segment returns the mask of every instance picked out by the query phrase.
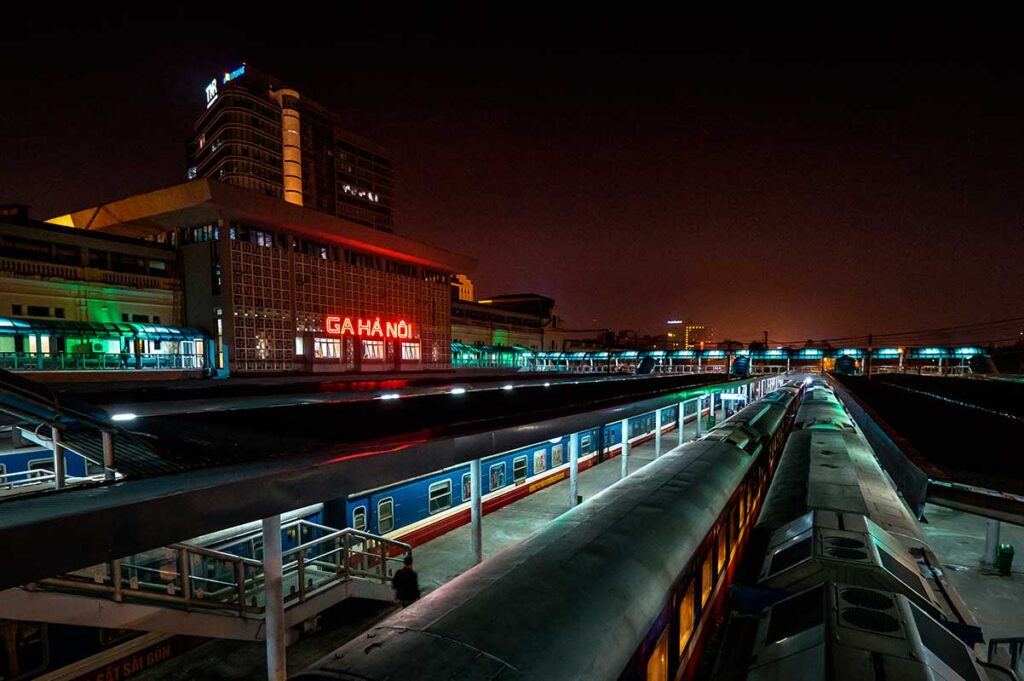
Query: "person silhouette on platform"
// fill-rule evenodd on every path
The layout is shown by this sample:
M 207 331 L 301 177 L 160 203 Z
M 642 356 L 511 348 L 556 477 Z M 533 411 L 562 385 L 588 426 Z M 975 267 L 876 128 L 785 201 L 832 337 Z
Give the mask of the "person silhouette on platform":
M 418 584 L 418 576 L 416 572 L 412 567 L 413 563 L 413 559 L 411 555 L 407 555 L 404 559 L 404 567 L 398 570 L 393 576 L 392 583 L 396 593 L 396 598 L 405 608 L 420 598 L 420 590 Z

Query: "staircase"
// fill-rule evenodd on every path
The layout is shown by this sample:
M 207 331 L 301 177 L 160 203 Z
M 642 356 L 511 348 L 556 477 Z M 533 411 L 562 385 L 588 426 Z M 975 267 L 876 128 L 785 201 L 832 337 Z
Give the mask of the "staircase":
M 0 592 L 0 618 L 89 626 L 95 626 L 244 640 L 263 640 L 265 612 L 262 544 L 250 534 L 218 545 L 218 550 L 191 544 L 174 545 Z M 390 578 L 411 550 L 410 545 L 349 528 L 341 530 L 300 519 L 282 525 L 282 534 L 299 542 L 282 552 L 285 626 L 291 629 L 349 597 L 388 601 L 393 600 Z

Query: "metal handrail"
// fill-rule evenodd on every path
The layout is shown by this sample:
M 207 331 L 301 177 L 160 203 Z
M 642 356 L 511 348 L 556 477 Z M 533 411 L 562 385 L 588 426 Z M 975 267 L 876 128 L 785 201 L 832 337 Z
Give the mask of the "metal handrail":
M 109 562 L 105 570 L 92 576 L 66 575 L 42 580 L 29 588 L 48 587 L 60 590 L 82 591 L 107 596 L 119 602 L 125 599 L 145 600 L 177 606 L 189 611 L 196 607 L 220 611 L 230 611 L 242 617 L 262 616 L 264 609 L 252 593 L 260 590 L 265 580 L 261 561 L 220 550 L 175 542 L 165 548 L 175 555 L 163 567 L 157 568 L 120 559 Z M 297 519 L 282 526 L 283 530 L 304 526 L 326 533 L 319 537 L 302 543 L 282 553 L 282 576 L 296 578 L 296 589 L 284 597 L 286 608 L 302 602 L 335 584 L 355 578 L 362 578 L 387 583 L 390 577 L 388 567 L 410 553 L 412 548 L 409 544 L 350 528 L 337 529 L 302 519 Z M 215 576 L 192 574 L 193 558 L 225 562 L 231 567 Z M 226 581 L 224 573 L 234 575 L 234 581 Z M 232 545 L 248 540 L 238 539 Z
M 1018 670 L 1018 664 L 1024 650 L 1024 636 L 1016 637 L 990 638 L 988 643 L 987 662 L 993 664 L 993 660 L 1000 645 L 1008 645 L 1011 663 L 1010 668 L 1015 674 Z

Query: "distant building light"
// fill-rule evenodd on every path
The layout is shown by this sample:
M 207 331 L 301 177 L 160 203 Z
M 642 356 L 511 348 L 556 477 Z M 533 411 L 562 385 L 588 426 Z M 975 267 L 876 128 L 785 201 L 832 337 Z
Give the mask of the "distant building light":
M 668 319 L 667 324 L 672 325 L 680 325 L 684 323 L 682 320 L 669 320 Z

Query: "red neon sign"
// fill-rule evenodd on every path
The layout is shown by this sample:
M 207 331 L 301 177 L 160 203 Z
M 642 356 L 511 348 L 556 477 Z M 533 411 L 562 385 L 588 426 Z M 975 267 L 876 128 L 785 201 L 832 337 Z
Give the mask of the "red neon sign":
M 351 335 L 363 337 L 371 337 L 405 339 L 413 339 L 413 325 L 403 320 L 394 322 L 388 321 L 382 323 L 380 318 L 370 319 L 363 319 L 331 315 L 325 318 L 325 333 L 333 335 Z

